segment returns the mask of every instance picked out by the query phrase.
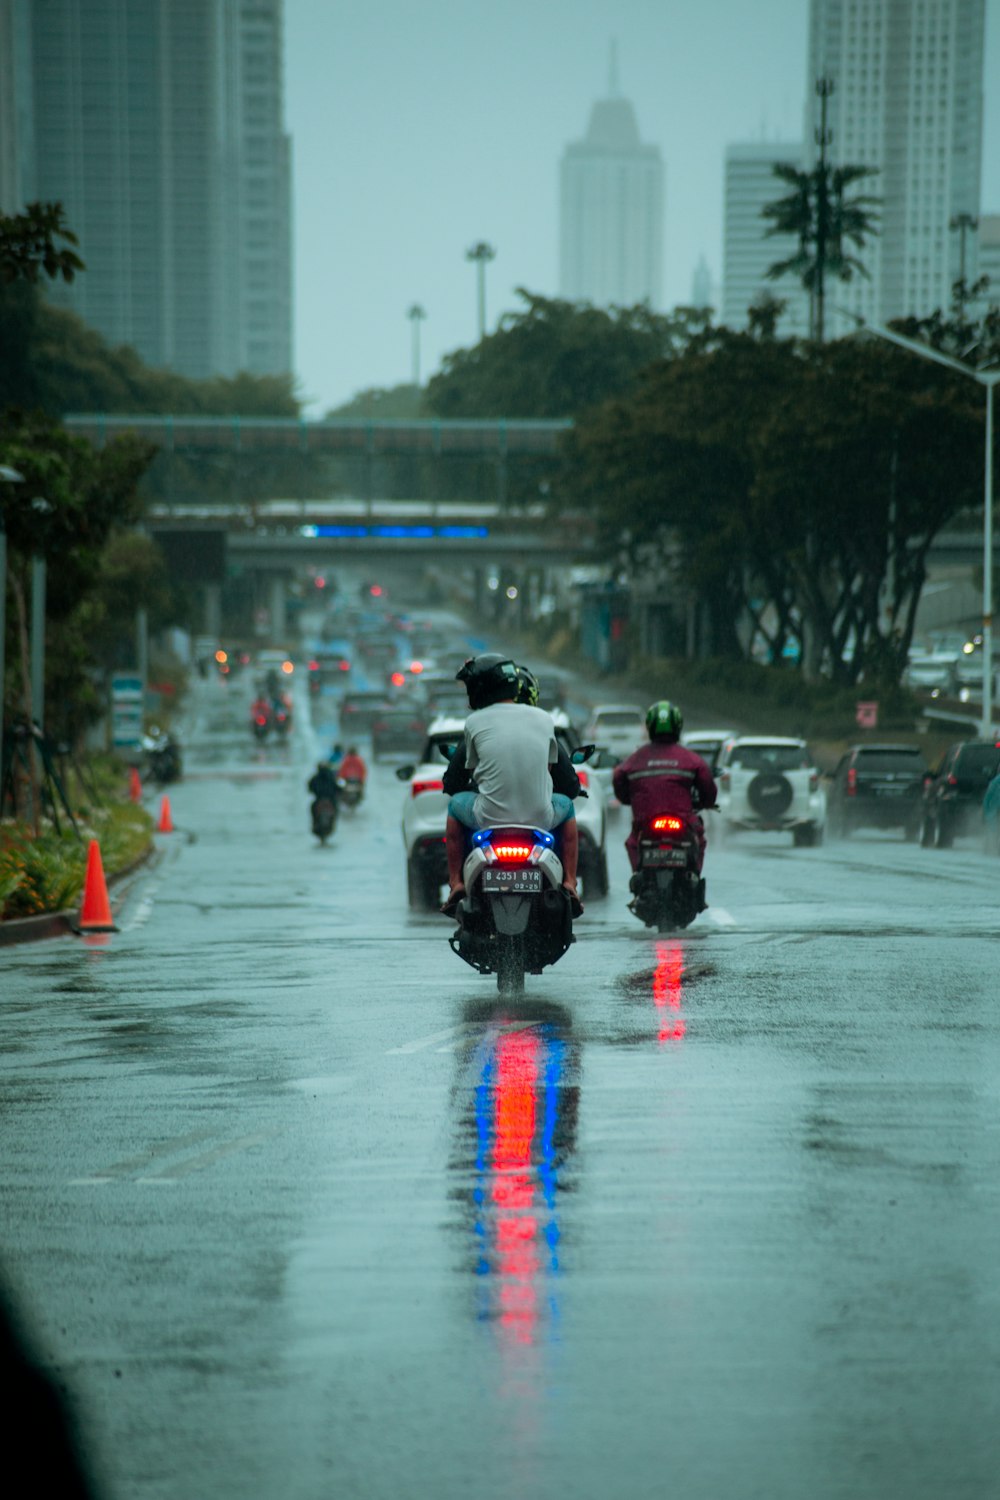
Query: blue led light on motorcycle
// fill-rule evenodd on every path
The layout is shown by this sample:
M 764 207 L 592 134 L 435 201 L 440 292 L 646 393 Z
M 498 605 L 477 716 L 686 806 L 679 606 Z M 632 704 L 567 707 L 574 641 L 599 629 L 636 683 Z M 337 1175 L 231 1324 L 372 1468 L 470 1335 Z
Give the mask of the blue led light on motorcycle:
M 472 837 L 472 843 L 474 847 L 480 848 L 491 842 L 493 829 L 483 829 L 474 833 Z
M 550 832 L 534 829 L 533 834 L 536 844 L 540 844 L 546 848 L 550 848 L 554 847 L 554 837 Z

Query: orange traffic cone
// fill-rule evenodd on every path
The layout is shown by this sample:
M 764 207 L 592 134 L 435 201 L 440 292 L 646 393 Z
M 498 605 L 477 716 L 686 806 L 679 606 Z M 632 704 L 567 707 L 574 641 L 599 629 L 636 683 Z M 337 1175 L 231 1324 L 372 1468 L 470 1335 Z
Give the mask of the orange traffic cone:
M 86 874 L 80 911 L 79 928 L 81 932 L 108 932 L 117 930 L 113 921 L 98 840 L 90 840 Z
M 142 793 L 142 787 L 141 780 L 138 769 L 134 766 L 129 768 L 129 792 L 130 800 L 137 803 L 141 801 Z
M 169 833 L 175 831 L 174 825 L 172 821 L 169 799 L 165 794 L 161 800 L 161 806 L 160 817 L 157 831 L 161 833 Z

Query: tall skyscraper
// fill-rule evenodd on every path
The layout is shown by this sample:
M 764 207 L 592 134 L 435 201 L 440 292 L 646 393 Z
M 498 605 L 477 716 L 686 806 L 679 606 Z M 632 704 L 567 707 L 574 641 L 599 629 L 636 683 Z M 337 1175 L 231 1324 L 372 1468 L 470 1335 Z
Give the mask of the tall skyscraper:
M 767 268 L 794 253 L 798 244 L 791 236 L 766 237 L 770 224 L 762 215 L 763 207 L 786 195 L 788 188 L 773 172 L 775 163 L 802 164 L 801 143 L 761 143 L 733 144 L 726 149 L 724 199 L 722 323 L 733 329 L 746 329 L 750 307 L 765 298 L 774 298 L 786 304 L 778 323 L 778 335 L 809 335 L 809 300 L 795 277 L 787 276 L 775 281 L 767 280 Z
M 11 213 L 33 199 L 33 117 L 30 58 L 30 0 L 0 0 L 0 211 Z
M 837 165 L 860 164 L 880 169 L 866 190 L 882 198 L 880 233 L 859 253 L 872 279 L 857 277 L 848 284 L 837 284 L 830 300 L 873 322 L 911 314 L 920 316 L 949 306 L 960 260 L 959 235 L 948 228 L 954 218 L 979 212 L 983 102 L 984 0 L 811 0 L 807 142 L 815 160 L 821 104 L 812 87 L 818 77 L 832 78 L 835 91 L 828 101 L 829 161 Z M 831 308 L 830 332 L 844 332 L 850 325 Z
M 30 165 L 21 180 L 31 182 L 31 197 L 62 202 L 88 269 L 69 286 L 52 287 L 52 299 L 76 311 L 112 343 L 132 345 L 148 363 L 197 377 L 238 372 L 283 373 L 291 368 L 289 146 L 282 124 L 282 0 L 31 0 L 11 66 L 30 101 Z M 20 0 L 0 0 L 17 15 Z M 0 114 L 0 134 L 8 135 L 7 119 Z
M 613 55 L 609 96 L 593 104 L 585 139 L 566 146 L 560 169 L 560 292 L 563 297 L 600 306 L 631 306 L 645 301 L 655 308 L 660 302 L 664 195 L 662 163 L 658 147 L 641 143 L 633 104 L 619 93 Z

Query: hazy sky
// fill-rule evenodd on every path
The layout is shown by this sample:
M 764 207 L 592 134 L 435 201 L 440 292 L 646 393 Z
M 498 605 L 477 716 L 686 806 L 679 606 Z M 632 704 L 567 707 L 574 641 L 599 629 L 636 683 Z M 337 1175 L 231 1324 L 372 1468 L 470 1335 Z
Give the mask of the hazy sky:
M 723 159 L 727 144 L 749 140 L 797 141 L 801 136 L 806 79 L 807 0 L 431 0 L 286 0 L 286 113 L 294 152 L 296 367 L 310 415 L 318 415 L 368 386 L 392 386 L 411 379 L 410 304 L 422 303 L 421 365 L 424 381 L 446 353 L 477 341 L 475 268 L 464 260 L 465 249 L 482 238 L 496 246 L 497 258 L 487 269 L 487 323 L 518 306 L 517 285 L 551 296 L 558 293 L 558 167 L 565 144 L 583 137 L 592 103 L 607 93 L 610 41 L 617 40 L 621 92 L 634 103 L 642 140 L 659 146 L 666 168 L 664 307 L 690 300 L 694 267 L 703 253 L 717 282 L 721 274 Z M 1000 0 L 988 0 L 983 195 L 984 211 L 1000 212 Z

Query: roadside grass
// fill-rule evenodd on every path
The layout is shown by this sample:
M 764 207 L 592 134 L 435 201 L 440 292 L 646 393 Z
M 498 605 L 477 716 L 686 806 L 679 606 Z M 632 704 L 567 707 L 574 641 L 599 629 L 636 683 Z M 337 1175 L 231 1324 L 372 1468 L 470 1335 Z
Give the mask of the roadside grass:
M 106 876 L 110 877 L 129 867 L 150 848 L 154 824 L 148 810 L 127 799 L 123 766 L 111 757 L 98 757 L 87 767 L 86 784 L 75 771 L 68 779 L 67 797 L 77 823 L 77 833 L 60 805 L 57 824 L 50 815 L 42 819 L 40 836 L 35 838 L 29 823 L 7 818 L 0 825 L 0 920 L 10 920 L 63 910 L 78 905 L 83 887 L 90 839 L 98 839 Z

